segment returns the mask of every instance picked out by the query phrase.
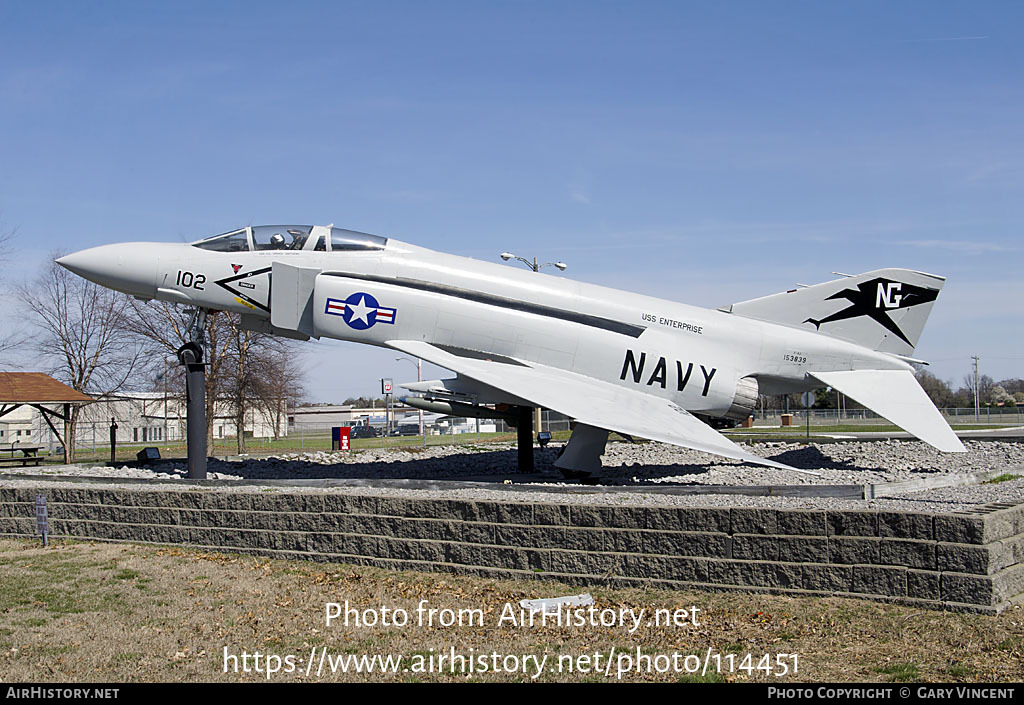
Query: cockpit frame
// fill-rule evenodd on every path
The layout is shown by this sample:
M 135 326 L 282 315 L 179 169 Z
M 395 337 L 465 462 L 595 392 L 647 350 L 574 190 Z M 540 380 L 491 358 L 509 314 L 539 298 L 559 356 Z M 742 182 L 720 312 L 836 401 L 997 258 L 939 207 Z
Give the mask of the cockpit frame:
M 248 226 L 190 243 L 195 247 L 216 252 L 306 251 L 337 252 L 381 251 L 387 247 L 388 238 L 330 226 L 284 225 L 269 226 Z

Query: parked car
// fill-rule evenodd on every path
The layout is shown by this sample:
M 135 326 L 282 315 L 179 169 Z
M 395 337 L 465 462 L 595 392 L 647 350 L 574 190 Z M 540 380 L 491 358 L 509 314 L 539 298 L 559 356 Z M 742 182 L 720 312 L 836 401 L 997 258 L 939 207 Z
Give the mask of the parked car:
M 361 438 L 375 438 L 380 437 L 381 431 L 376 427 L 369 425 L 357 425 L 350 428 L 350 438 L 354 439 Z

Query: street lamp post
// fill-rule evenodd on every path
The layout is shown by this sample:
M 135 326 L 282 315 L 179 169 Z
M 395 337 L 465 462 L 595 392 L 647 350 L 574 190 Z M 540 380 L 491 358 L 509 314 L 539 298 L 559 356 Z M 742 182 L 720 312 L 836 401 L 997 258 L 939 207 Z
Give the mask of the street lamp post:
M 567 266 L 564 262 L 548 262 L 540 265 L 536 257 L 531 260 L 516 255 L 510 252 L 503 252 L 500 256 L 502 260 L 507 261 L 514 259 L 524 264 L 535 272 L 539 272 L 543 267 L 552 266 L 561 271 L 565 270 Z M 535 413 L 535 426 L 538 433 L 542 430 L 542 409 L 536 406 Z
M 423 410 L 419 408 L 419 432 L 423 440 L 425 446 L 426 442 L 424 430 L 424 423 Z M 415 362 L 417 369 L 417 381 L 422 383 L 422 360 L 417 358 Z M 412 359 L 404 357 L 397 357 L 395 361 L 401 361 L 403 360 L 413 362 Z
M 168 398 L 167 375 L 168 360 L 166 356 L 163 359 L 163 386 L 164 402 L 163 437 L 165 450 L 169 447 L 168 442 Z
M 504 252 L 499 256 L 505 261 L 515 259 L 523 263 L 535 272 L 539 272 L 544 267 L 549 266 L 553 266 L 563 272 L 567 266 L 564 262 L 550 262 L 542 264 L 538 264 L 537 258 L 535 256 L 532 261 L 509 252 Z

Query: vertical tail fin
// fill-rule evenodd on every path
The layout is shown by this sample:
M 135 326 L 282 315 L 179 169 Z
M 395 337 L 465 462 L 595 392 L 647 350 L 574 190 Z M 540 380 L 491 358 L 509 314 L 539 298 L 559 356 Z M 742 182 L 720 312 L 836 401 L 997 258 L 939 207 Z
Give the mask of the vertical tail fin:
M 735 314 L 761 320 L 800 327 L 813 327 L 821 333 L 850 341 L 878 351 L 906 355 L 913 353 L 933 304 L 945 281 L 944 277 L 903 269 L 882 269 L 794 290 L 733 304 L 725 309 Z

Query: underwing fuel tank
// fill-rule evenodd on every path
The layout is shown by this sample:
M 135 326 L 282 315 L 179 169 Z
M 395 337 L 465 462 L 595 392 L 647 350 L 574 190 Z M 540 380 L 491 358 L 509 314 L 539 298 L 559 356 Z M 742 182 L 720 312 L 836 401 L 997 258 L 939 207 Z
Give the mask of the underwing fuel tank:
M 515 422 L 517 418 L 516 414 L 501 411 L 487 407 L 451 401 L 428 400 L 421 397 L 403 397 L 399 401 L 413 407 L 432 413 L 437 413 L 449 416 L 477 418 L 500 419 L 510 422 Z

